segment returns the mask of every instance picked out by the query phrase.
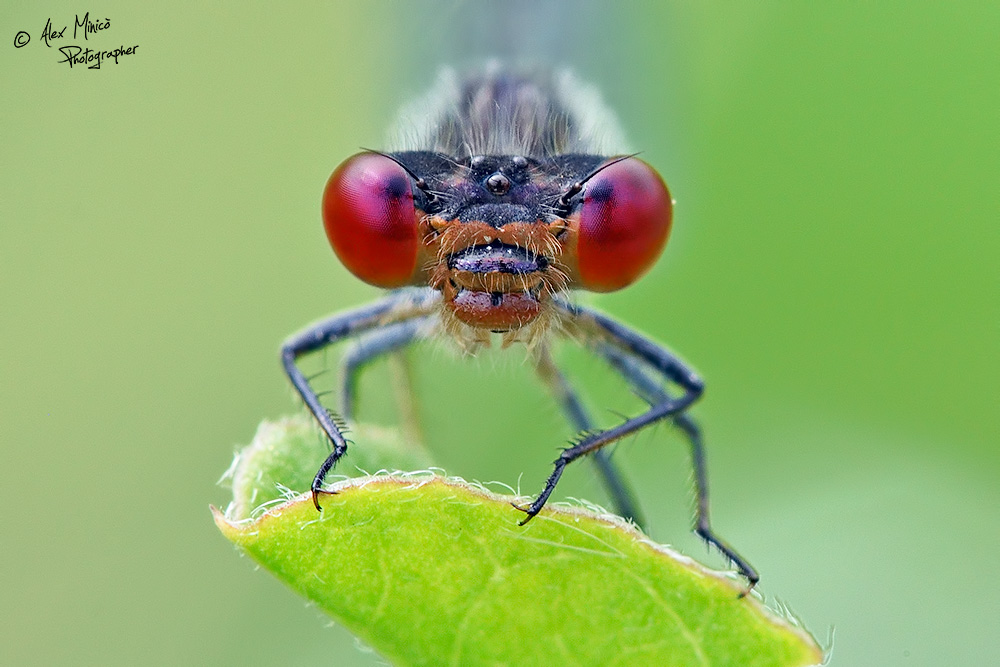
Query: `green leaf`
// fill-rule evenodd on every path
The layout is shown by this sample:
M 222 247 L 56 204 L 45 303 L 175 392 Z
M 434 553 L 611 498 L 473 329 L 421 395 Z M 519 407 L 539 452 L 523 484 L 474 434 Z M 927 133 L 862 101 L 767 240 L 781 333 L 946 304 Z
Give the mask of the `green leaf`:
M 317 512 L 307 494 L 274 505 L 253 520 L 235 512 L 248 506 L 245 497 L 230 505 L 228 518 L 213 508 L 216 522 L 223 534 L 271 572 L 397 665 L 561 664 L 576 665 L 813 665 L 822 662 L 822 652 L 804 631 L 768 610 L 753 596 L 739 598 L 740 585 L 650 541 L 624 521 L 582 509 L 548 508 L 523 528 L 517 524 L 524 515 L 511 506 L 512 497 L 502 497 L 466 483 L 427 473 L 364 476 L 335 484 L 336 494 L 322 496 L 323 513 Z M 261 427 L 275 463 L 284 442 L 295 455 L 301 454 L 303 424 L 293 420 Z M 252 472 L 245 459 L 232 468 L 233 482 L 246 493 L 248 477 L 274 478 L 269 471 Z M 277 477 L 292 478 L 290 464 Z M 250 490 L 262 499 L 263 487 Z M 311 469 L 319 459 L 306 459 Z
M 317 468 L 330 452 L 330 445 L 313 421 L 303 415 L 260 424 L 251 444 L 238 452 L 221 481 L 232 487 L 233 499 L 226 511 L 228 517 L 242 519 L 251 516 L 253 511 L 277 500 L 286 500 L 296 495 L 292 490 L 300 491 L 309 489 Z M 347 454 L 339 464 L 336 472 L 362 474 L 384 470 L 427 469 L 431 460 L 423 446 L 404 443 L 396 430 L 373 425 L 352 424 L 347 436 L 359 438 L 365 445 L 361 447 L 349 447 Z M 327 480 L 336 480 L 339 476 L 331 471 Z

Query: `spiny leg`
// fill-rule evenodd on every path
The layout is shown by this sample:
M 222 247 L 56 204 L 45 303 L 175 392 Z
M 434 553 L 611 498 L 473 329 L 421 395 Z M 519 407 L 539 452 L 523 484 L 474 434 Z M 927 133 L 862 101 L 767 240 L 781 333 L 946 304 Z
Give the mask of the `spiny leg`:
M 698 514 L 696 532 L 728 557 L 750 584 L 741 596 L 749 592 L 759 579 L 757 572 L 733 549 L 711 531 L 708 510 L 708 491 L 703 448 L 695 423 L 681 413 L 702 394 L 703 383 L 695 373 L 667 350 L 614 320 L 596 311 L 557 300 L 556 304 L 567 316 L 569 325 L 583 334 L 597 352 L 609 360 L 651 404 L 649 410 L 609 430 L 587 434 L 575 444 L 563 451 L 557 460 L 541 494 L 528 507 L 517 507 L 527 514 L 522 525 L 538 514 L 552 493 L 566 465 L 580 457 L 660 420 L 671 419 L 688 435 L 693 457 L 698 498 Z M 671 396 L 660 383 L 649 376 L 652 371 L 680 387 L 683 393 L 677 397 Z
M 296 364 L 296 359 L 304 354 L 323 348 L 340 341 L 393 323 L 423 318 L 432 312 L 438 297 L 429 290 L 400 290 L 371 305 L 335 315 L 310 327 L 286 340 L 282 347 L 281 358 L 284 369 L 290 380 L 332 444 L 332 450 L 317 472 L 311 485 L 312 498 L 317 510 L 321 510 L 318 499 L 326 474 L 346 452 L 347 442 L 336 419 L 321 403 L 318 395 L 312 388 L 309 381 Z
M 541 348 L 536 357 L 536 370 L 543 381 L 559 404 L 571 425 L 579 432 L 590 432 L 593 428 L 593 423 L 578 396 L 552 358 L 549 348 L 546 346 Z M 592 458 L 601 476 L 607 491 L 620 515 L 631 520 L 638 525 L 645 525 L 635 496 L 604 448 L 593 452 Z
M 565 315 L 567 327 L 578 332 L 591 342 L 605 341 L 612 342 L 642 359 L 666 379 L 679 385 L 685 392 L 676 399 L 664 394 L 664 400 L 650 407 L 645 413 L 629 419 L 610 429 L 585 434 L 572 446 L 564 450 L 554 463 L 554 467 L 540 495 L 526 507 L 517 507 L 528 515 L 521 523 L 525 523 L 535 516 L 545 504 L 556 486 L 566 465 L 646 426 L 679 413 L 688 407 L 700 394 L 703 386 L 699 377 L 668 351 L 618 322 L 596 311 L 573 305 L 558 299 L 553 303 Z
M 587 434 L 581 438 L 572 446 L 564 450 L 554 464 L 554 469 L 547 480 L 541 493 L 528 507 L 516 506 L 528 515 L 520 524 L 524 525 L 542 509 L 554 490 L 566 465 L 585 455 L 604 447 L 651 424 L 674 415 L 687 407 L 693 399 L 690 392 L 679 398 L 670 399 L 663 403 L 653 406 L 646 412 L 636 417 L 627 420 L 616 427 L 606 430 Z
M 691 452 L 696 498 L 696 513 L 694 530 L 705 542 L 715 546 L 722 554 L 732 562 L 749 583 L 749 587 L 744 594 L 753 588 L 759 580 L 759 574 L 742 556 L 713 530 L 710 523 L 709 492 L 705 451 L 698 425 L 689 415 L 681 413 L 672 418 L 673 423 L 684 433 L 688 441 Z M 621 373 L 641 397 L 651 404 L 661 403 L 666 397 L 666 390 L 645 371 L 641 363 L 621 350 L 611 345 L 603 344 L 596 347 L 596 351 Z

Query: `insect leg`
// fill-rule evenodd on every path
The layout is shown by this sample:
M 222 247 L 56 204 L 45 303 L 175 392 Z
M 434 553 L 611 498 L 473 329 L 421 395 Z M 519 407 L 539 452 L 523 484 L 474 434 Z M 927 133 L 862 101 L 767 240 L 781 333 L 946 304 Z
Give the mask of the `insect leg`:
M 554 362 L 547 346 L 541 349 L 536 360 L 536 370 L 541 378 L 561 407 L 570 424 L 579 432 L 588 432 L 592 430 L 593 424 L 585 408 L 565 376 Z M 618 513 L 639 525 L 644 524 L 638 504 L 632 492 L 606 450 L 601 449 L 594 452 L 592 458 L 603 480 L 606 489 L 613 502 Z
M 354 419 L 357 380 L 365 366 L 380 356 L 395 352 L 413 342 L 418 336 L 421 326 L 425 324 L 425 319 L 414 319 L 384 326 L 361 337 L 356 345 L 345 354 L 341 362 L 340 416 L 346 420 Z
M 665 349 L 601 313 L 557 300 L 555 304 L 567 317 L 567 324 L 581 333 L 592 343 L 603 341 L 617 345 L 643 360 L 666 379 L 675 383 L 683 389 L 683 394 L 675 398 L 664 394 L 664 400 L 653 405 L 645 412 L 610 429 L 586 434 L 572 446 L 564 450 L 554 464 L 554 469 L 547 480 L 541 493 L 528 507 L 517 507 L 527 514 L 522 525 L 535 516 L 545 504 L 555 487 L 566 465 L 579 458 L 603 447 L 646 426 L 679 413 L 685 409 L 700 396 L 703 386 L 701 379 L 690 369 Z
M 712 529 L 710 521 L 709 502 L 709 494 L 705 453 L 700 430 L 697 424 L 689 415 L 682 413 L 672 417 L 673 423 L 684 433 L 688 441 L 691 451 L 696 497 L 696 514 L 694 530 L 705 542 L 712 545 L 731 561 L 743 576 L 748 580 L 751 590 L 759 580 L 759 575 L 749 563 Z M 666 391 L 661 384 L 651 377 L 640 362 L 622 350 L 611 345 L 601 344 L 596 349 L 632 386 L 641 397 L 652 405 L 663 402 L 667 398 Z
M 338 314 L 311 326 L 286 340 L 282 347 L 281 358 L 284 369 L 290 380 L 332 444 L 332 450 L 317 472 L 311 485 L 312 497 L 317 510 L 321 510 L 318 500 L 325 476 L 347 450 L 347 442 L 333 415 L 323 406 L 308 380 L 295 363 L 297 358 L 307 353 L 395 322 L 408 320 L 428 315 L 433 308 L 434 300 L 419 293 L 401 290 L 369 306 Z
M 388 355 L 400 428 L 405 441 L 417 447 L 422 447 L 423 438 L 413 394 L 409 360 L 401 350 L 424 336 L 425 326 L 430 324 L 430 316 L 389 325 L 382 329 L 377 329 L 361 337 L 357 344 L 345 354 L 341 362 L 340 416 L 347 421 L 353 421 L 356 409 L 357 382 L 365 367 L 379 356 Z

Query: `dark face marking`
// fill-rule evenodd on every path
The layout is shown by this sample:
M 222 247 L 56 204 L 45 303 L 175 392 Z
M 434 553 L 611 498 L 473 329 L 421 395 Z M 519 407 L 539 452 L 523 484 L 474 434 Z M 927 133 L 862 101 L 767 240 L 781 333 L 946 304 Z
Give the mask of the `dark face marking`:
M 492 243 L 487 245 L 482 245 L 469 247 L 452 255 L 448 261 L 449 268 L 478 273 L 488 273 L 493 272 L 515 274 L 526 274 L 541 270 L 548 266 L 548 262 L 544 256 L 537 256 L 530 253 L 525 248 L 498 243 Z
M 415 203 L 422 212 L 446 221 L 457 220 L 462 222 L 478 220 L 495 227 L 512 222 L 536 222 L 549 223 L 566 213 L 556 210 L 557 200 L 572 184 L 579 181 L 605 160 L 603 156 L 571 154 L 542 159 L 515 155 L 482 155 L 454 158 L 427 151 L 411 151 L 392 155 L 426 183 L 427 190 L 435 193 L 433 200 L 417 189 L 413 192 Z M 495 204 L 496 218 L 483 217 L 491 212 L 483 207 Z M 502 207 L 513 207 L 505 214 L 501 211 Z

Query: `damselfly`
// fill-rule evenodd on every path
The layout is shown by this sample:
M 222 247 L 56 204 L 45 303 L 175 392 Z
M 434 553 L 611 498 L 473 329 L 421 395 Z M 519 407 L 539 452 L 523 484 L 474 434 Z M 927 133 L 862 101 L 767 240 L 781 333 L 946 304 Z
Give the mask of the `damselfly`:
M 634 155 L 616 154 L 617 124 L 596 93 L 565 73 L 521 73 L 494 66 L 467 77 L 444 74 L 432 95 L 410 108 L 410 124 L 403 127 L 403 145 L 391 152 L 365 151 L 342 162 L 327 183 L 322 206 L 326 232 L 337 257 L 362 281 L 394 291 L 372 305 L 332 316 L 285 341 L 281 357 L 290 380 L 332 443 L 332 451 L 316 474 L 310 489 L 318 511 L 325 477 L 347 449 L 341 421 L 325 408 L 296 361 L 300 356 L 349 338 L 359 343 L 347 362 L 340 418 L 351 419 L 350 391 L 361 364 L 441 332 L 469 351 L 489 344 L 496 334 L 504 347 L 523 342 L 539 373 L 580 435 L 558 457 L 541 493 L 529 504 L 515 507 L 525 513 L 522 525 L 542 511 L 568 463 L 592 453 L 620 513 L 636 518 L 639 514 L 617 471 L 602 448 L 655 422 L 671 420 L 691 443 L 697 501 L 695 532 L 728 558 L 753 587 L 759 574 L 710 527 L 704 450 L 697 425 L 684 411 L 702 394 L 703 382 L 693 370 L 664 348 L 608 316 L 570 301 L 570 289 L 609 292 L 631 285 L 651 267 L 665 246 L 672 222 L 672 198 L 657 171 Z M 550 341 L 561 336 L 579 342 L 609 363 L 650 406 L 646 411 L 607 430 L 596 429 L 578 397 L 552 359 Z

